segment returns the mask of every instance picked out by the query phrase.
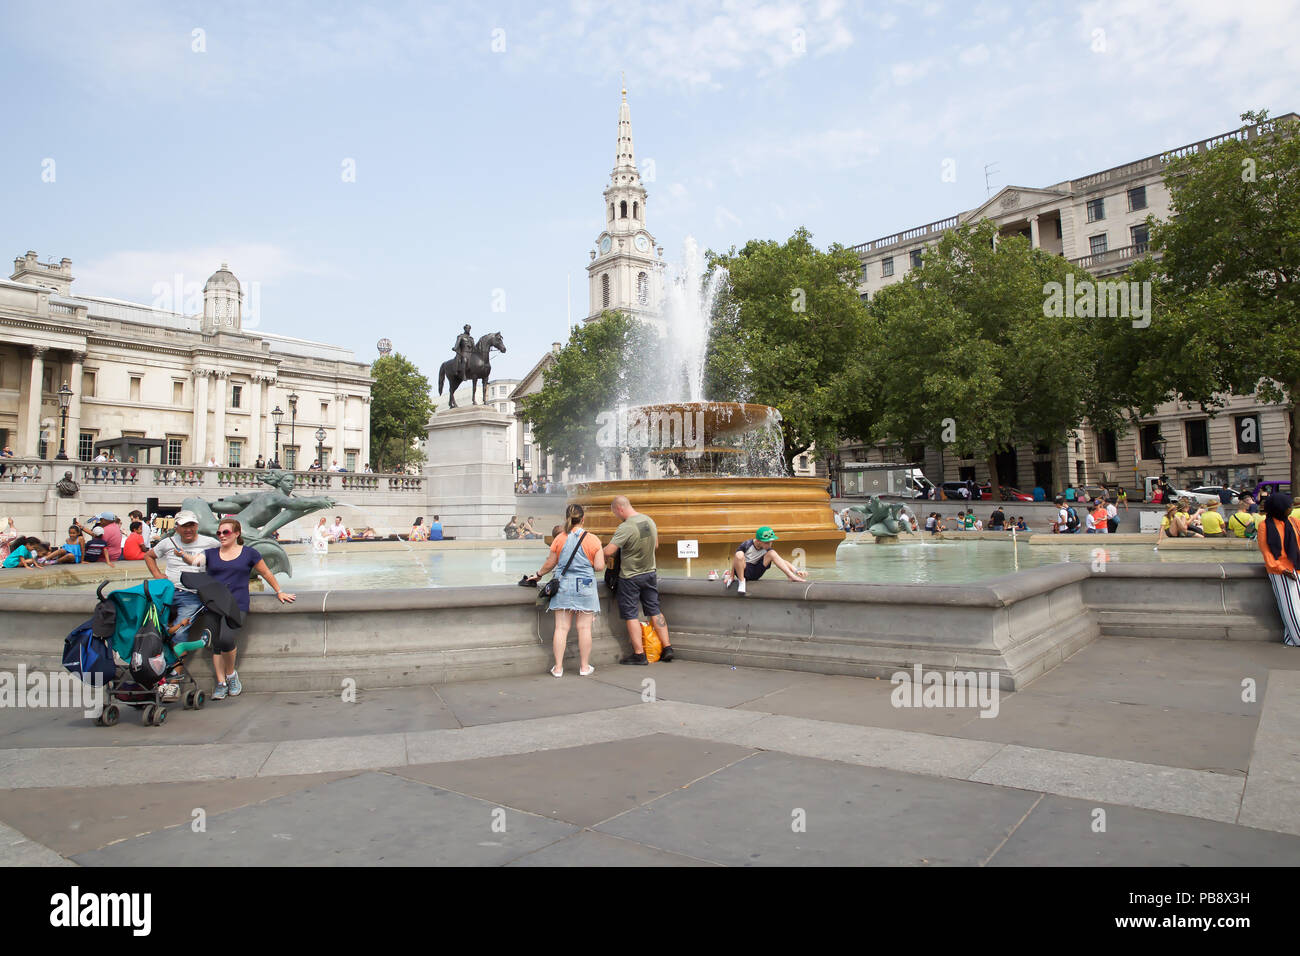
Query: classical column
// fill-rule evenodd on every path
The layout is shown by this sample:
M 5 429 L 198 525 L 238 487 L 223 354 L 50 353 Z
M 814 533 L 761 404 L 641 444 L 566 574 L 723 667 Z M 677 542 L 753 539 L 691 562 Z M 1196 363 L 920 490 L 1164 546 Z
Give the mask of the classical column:
M 345 414 L 347 397 L 346 393 L 335 393 L 335 438 L 334 453 L 331 457 L 337 459 L 341 465 L 346 465 L 345 448 Z M 321 467 L 328 467 L 324 462 Z
M 212 374 L 214 378 L 214 388 L 216 392 L 215 422 L 213 439 L 214 453 L 218 466 L 225 467 L 228 463 L 228 452 L 226 440 L 225 412 L 228 401 L 227 370 L 214 370 Z
M 253 374 L 250 378 L 250 415 L 251 419 L 249 448 L 247 454 L 247 464 L 251 466 L 262 452 L 265 429 L 262 419 L 263 415 L 262 391 L 264 386 L 265 376 L 258 374 Z
M 1029 217 L 1030 228 L 1031 232 L 1031 248 L 1040 248 L 1039 220 L 1039 216 L 1036 214 Z
M 48 350 L 48 346 L 32 346 L 30 350 L 31 354 L 31 362 L 28 386 L 28 401 L 25 411 L 24 431 L 20 444 L 19 455 L 29 458 L 35 458 L 38 454 L 40 431 L 40 415 L 41 411 L 44 362 L 44 357 Z
M 195 398 L 191 456 L 192 460 L 199 465 L 206 464 L 208 458 L 207 447 L 208 383 L 209 370 L 204 368 L 195 368 L 192 373 L 195 381 Z
M 361 397 L 361 440 L 360 467 L 364 468 L 365 464 L 372 463 L 370 457 L 370 410 L 371 396 L 368 394 Z
M 81 392 L 83 385 L 83 365 L 86 355 L 85 351 L 75 351 L 70 354 L 70 368 L 68 384 L 73 391 L 69 403 L 67 421 L 67 454 L 71 460 L 78 460 L 81 411 Z

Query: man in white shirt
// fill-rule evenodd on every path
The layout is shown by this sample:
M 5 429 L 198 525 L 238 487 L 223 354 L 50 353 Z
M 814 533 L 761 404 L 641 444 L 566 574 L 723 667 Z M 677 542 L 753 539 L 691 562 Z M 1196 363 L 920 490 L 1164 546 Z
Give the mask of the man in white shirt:
M 176 515 L 176 530 L 174 535 L 164 538 L 144 554 L 144 561 L 154 579 L 169 578 L 176 587 L 173 603 L 174 621 L 188 619 L 192 620 L 202 606 L 197 593 L 184 587 L 180 580 L 181 573 L 194 569 L 182 558 L 182 553 L 196 554 L 218 546 L 218 542 L 212 538 L 198 534 L 198 517 L 193 511 L 183 510 Z M 189 629 L 188 624 L 178 630 L 173 640 L 177 642 L 184 641 Z M 165 572 L 158 567 L 158 559 L 164 559 Z
M 1108 532 L 1116 534 L 1119 522 L 1117 505 L 1112 501 L 1107 501 L 1106 507 Z

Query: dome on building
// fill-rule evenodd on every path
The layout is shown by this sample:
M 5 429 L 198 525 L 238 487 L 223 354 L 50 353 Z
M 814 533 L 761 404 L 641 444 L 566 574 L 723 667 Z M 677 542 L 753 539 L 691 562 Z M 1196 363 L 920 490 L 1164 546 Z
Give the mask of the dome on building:
M 227 263 L 222 263 L 220 268 L 209 277 L 204 287 L 204 292 L 220 289 L 239 290 L 239 281 L 230 270 Z

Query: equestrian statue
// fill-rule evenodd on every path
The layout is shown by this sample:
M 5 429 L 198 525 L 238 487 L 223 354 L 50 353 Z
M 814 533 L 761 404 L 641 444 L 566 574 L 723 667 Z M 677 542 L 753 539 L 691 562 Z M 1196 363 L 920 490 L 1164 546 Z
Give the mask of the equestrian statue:
M 470 334 L 470 325 L 466 324 L 462 333 L 457 336 L 453 349 L 457 357 L 447 361 L 440 366 L 438 378 L 438 395 L 442 394 L 445 381 L 449 380 L 450 388 L 449 408 L 456 408 L 455 392 L 464 381 L 471 381 L 471 403 L 475 405 L 475 383 L 482 383 L 482 395 L 486 406 L 486 388 L 491 372 L 490 351 L 493 347 L 504 354 L 506 350 L 500 332 L 486 334 L 475 342 Z

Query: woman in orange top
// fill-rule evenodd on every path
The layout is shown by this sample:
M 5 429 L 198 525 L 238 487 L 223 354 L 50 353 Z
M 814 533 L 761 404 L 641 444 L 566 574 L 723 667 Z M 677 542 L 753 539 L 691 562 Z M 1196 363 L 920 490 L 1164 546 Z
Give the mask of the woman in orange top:
M 579 650 L 580 676 L 590 676 L 595 670 L 589 663 L 592 641 L 592 624 L 599 607 L 597 576 L 606 569 L 600 540 L 582 527 L 585 510 L 581 505 L 571 504 L 566 509 L 566 526 L 564 532 L 555 537 L 546 560 L 537 574 L 524 578 L 534 583 L 554 567 L 560 580 L 559 589 L 547 607 L 556 614 L 553 641 L 555 664 L 549 673 L 558 678 L 563 675 L 563 659 L 571 623 L 576 622 Z
M 1257 539 L 1275 596 L 1284 628 L 1284 643 L 1291 646 L 1300 646 L 1300 578 L 1296 575 L 1300 566 L 1300 519 L 1291 515 L 1292 499 L 1286 493 L 1276 492 L 1268 496 L 1262 506 L 1266 516 L 1260 526 Z

